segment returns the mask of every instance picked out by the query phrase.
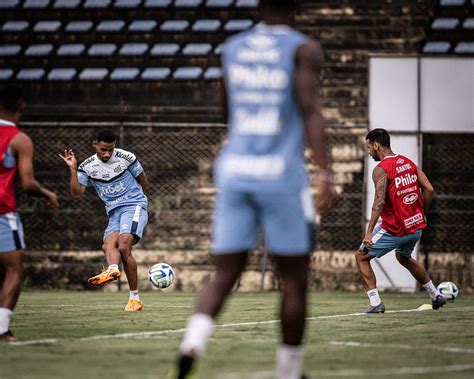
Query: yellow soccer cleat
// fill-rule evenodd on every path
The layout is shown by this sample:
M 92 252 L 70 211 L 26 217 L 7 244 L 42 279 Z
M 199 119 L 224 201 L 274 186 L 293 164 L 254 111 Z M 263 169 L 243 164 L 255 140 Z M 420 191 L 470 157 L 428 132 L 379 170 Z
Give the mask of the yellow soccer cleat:
M 139 311 L 143 310 L 144 306 L 142 302 L 139 300 L 135 300 L 129 299 L 127 304 L 124 310 L 127 311 Z
M 121 276 L 121 272 L 117 269 L 113 268 L 108 268 L 103 271 L 99 274 L 95 276 L 88 279 L 88 283 L 91 285 L 100 285 L 108 283 L 116 280 Z

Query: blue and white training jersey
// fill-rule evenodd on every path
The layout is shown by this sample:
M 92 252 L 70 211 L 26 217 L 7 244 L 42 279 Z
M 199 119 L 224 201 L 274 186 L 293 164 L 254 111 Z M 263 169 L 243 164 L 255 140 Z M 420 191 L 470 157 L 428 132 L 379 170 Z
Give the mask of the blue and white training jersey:
M 294 90 L 295 55 L 297 48 L 307 40 L 306 36 L 287 26 L 279 25 L 272 26 L 261 23 L 253 28 L 229 39 L 223 47 L 223 71 L 227 93 L 229 137 L 228 142 L 221 152 L 217 160 L 215 170 L 215 183 L 218 187 L 261 192 L 284 193 L 298 191 L 308 186 L 309 182 L 304 163 L 304 127 Z
M 139 205 L 146 210 L 148 201 L 140 185 L 135 178 L 143 172 L 143 168 L 134 154 L 121 149 L 115 148 L 111 157 L 107 162 L 102 162 L 96 154 L 85 160 L 78 168 L 78 179 L 79 183 L 86 186 L 92 184 L 100 198 L 104 202 L 107 214 L 115 208 L 127 205 Z

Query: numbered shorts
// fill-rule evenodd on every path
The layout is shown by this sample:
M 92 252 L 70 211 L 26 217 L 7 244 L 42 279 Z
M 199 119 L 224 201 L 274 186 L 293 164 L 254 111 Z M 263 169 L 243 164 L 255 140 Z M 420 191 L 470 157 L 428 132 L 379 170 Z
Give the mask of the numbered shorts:
M 379 258 L 391 251 L 394 250 L 402 255 L 406 257 L 410 257 L 416 244 L 421 237 L 422 233 L 422 229 L 418 230 L 414 233 L 403 236 L 395 236 L 384 230 L 379 223 L 374 229 L 372 235 L 372 240 L 375 244 L 368 250 L 362 243 L 359 248 L 359 249 L 375 257 Z
M 132 205 L 130 206 L 124 206 L 113 209 L 109 214 L 109 223 L 104 233 L 104 240 L 110 234 L 119 231 L 119 234 L 123 234 L 130 233 L 137 237 L 137 241 L 142 238 L 145 226 L 147 225 L 148 219 L 148 215 L 147 210 L 138 205 Z
M 0 216 L 0 253 L 4 253 L 22 249 L 26 248 L 25 247 L 23 228 L 19 215 L 15 212 L 9 212 L 11 213 L 4 214 Z
M 213 250 L 214 254 L 240 252 L 252 250 L 256 247 L 259 230 L 261 231 L 265 241 L 266 248 L 275 255 L 288 256 L 306 255 L 313 250 L 315 233 L 315 213 L 309 189 L 293 194 L 260 194 L 224 189 L 218 195 L 213 224 Z

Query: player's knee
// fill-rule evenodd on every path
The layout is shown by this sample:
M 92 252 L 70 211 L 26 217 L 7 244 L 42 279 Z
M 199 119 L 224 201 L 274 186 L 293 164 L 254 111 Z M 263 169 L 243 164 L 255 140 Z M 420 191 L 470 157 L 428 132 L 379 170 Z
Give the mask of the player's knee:
M 119 251 L 122 256 L 122 257 L 127 258 L 131 253 L 131 247 L 129 244 L 121 242 L 120 244 L 119 242 L 118 249 Z

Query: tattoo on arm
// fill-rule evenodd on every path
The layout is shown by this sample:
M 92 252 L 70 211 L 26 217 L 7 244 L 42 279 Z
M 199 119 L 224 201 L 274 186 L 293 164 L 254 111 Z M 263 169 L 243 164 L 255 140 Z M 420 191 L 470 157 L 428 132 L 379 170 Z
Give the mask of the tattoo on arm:
M 373 172 L 372 176 L 375 186 L 375 195 L 372 210 L 374 212 L 381 212 L 384 207 L 386 194 L 388 183 L 388 179 L 385 170 L 380 167 L 376 167 Z

